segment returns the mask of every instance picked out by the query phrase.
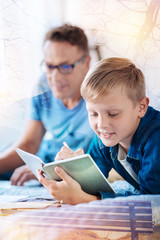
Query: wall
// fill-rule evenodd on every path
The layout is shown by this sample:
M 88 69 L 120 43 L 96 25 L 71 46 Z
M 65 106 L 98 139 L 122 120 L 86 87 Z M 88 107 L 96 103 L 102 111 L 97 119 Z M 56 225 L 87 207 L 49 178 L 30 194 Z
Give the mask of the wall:
M 123 0 L 28 0 L 1 0 L 0 3 L 0 99 L 0 126 L 8 127 L 20 133 L 24 126 L 27 117 L 28 107 L 28 100 L 32 95 L 33 88 L 38 78 L 41 74 L 39 65 L 43 57 L 42 50 L 42 42 L 44 34 L 51 26 L 55 26 L 65 22 L 76 24 L 84 28 L 89 38 L 92 57 L 92 65 L 97 60 L 97 56 L 93 48 L 98 45 L 102 58 L 116 56 L 130 58 L 142 69 L 146 77 L 147 87 L 147 94 L 150 98 L 150 104 L 160 110 L 160 80 L 159 82 L 160 69 L 159 65 L 160 59 L 160 30 L 158 25 L 160 18 L 159 10 L 160 6 L 160 1 L 156 0 L 137 1 Z M 1 134 L 0 143 L 3 141 L 3 134 Z

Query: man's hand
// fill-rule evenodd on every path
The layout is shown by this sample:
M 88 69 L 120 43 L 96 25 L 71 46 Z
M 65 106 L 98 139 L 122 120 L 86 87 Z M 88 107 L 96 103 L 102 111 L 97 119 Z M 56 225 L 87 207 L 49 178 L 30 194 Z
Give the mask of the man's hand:
M 57 154 L 55 158 L 55 161 L 60 160 L 71 158 L 77 156 L 84 154 L 84 153 L 83 149 L 79 149 L 75 152 L 68 147 L 67 146 L 63 146 L 59 152 Z
M 22 166 L 16 169 L 12 175 L 10 179 L 11 184 L 14 185 L 23 186 L 24 182 L 28 181 L 29 180 L 34 179 L 38 180 L 37 179 L 30 169 L 25 165 L 26 166 Z
M 55 171 L 59 176 L 62 180 L 63 181 L 58 181 L 50 180 L 46 178 L 43 177 L 43 173 L 40 169 L 38 172 L 38 179 L 40 183 L 44 185 L 49 192 L 53 197 L 55 199 L 61 201 L 61 200 L 65 203 L 74 205 L 75 204 L 86 202 L 88 202 L 99 199 L 97 198 L 99 197 L 92 195 L 88 194 L 82 190 L 80 184 L 77 182 L 65 172 L 62 168 L 56 166 Z

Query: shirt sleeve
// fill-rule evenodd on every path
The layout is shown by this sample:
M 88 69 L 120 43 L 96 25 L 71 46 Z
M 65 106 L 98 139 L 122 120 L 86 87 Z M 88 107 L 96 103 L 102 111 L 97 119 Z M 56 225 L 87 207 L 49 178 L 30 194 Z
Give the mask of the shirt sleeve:
M 31 107 L 30 118 L 34 120 L 41 120 L 40 113 L 39 108 L 40 110 L 40 105 L 39 103 L 39 107 L 37 102 L 38 100 L 38 96 L 35 97 L 32 97 L 31 102 Z
M 101 140 L 95 135 L 90 145 L 88 150 L 88 154 L 90 154 L 93 159 L 102 172 L 105 176 L 107 179 L 108 177 L 109 171 L 111 170 L 113 166 L 112 163 L 111 156 L 110 158 L 109 148 L 103 145 L 101 148 L 99 144 Z
M 107 179 L 108 177 L 109 171 L 111 170 L 112 166 L 109 160 L 110 158 L 109 148 L 102 146 L 103 150 L 102 152 L 99 143 L 100 139 L 95 135 L 90 145 L 88 152 L 91 156 L 97 165 L 105 176 Z M 113 198 L 117 196 L 115 193 L 105 192 L 101 192 L 101 191 L 99 192 L 101 199 L 109 198 Z
M 141 170 L 139 171 L 138 178 L 140 186 L 140 192 L 143 194 L 160 194 L 160 128 L 157 128 L 150 134 L 144 146 L 143 150 L 143 154 L 141 164 Z
M 47 100 L 49 99 L 48 96 L 50 90 L 47 81 L 46 74 L 43 74 L 40 78 L 38 82 L 33 90 L 33 96 L 31 100 L 30 106 L 31 106 L 30 118 L 34 120 L 41 120 L 41 114 L 44 104 L 46 104 Z

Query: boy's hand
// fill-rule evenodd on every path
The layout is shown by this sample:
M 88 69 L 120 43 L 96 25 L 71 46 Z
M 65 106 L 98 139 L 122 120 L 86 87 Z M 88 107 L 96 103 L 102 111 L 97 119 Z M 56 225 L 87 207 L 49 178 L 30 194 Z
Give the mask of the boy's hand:
M 57 154 L 55 158 L 55 161 L 60 160 L 61 160 L 65 159 L 70 158 L 84 154 L 84 153 L 83 149 L 79 149 L 75 152 L 68 147 L 67 146 L 63 146 L 59 152 Z
M 41 183 L 42 183 L 53 197 L 55 199 L 61 201 L 61 200 L 65 203 L 74 205 L 75 204 L 97 200 L 98 198 L 97 196 L 91 195 L 84 192 L 81 188 L 80 184 L 77 182 L 65 172 L 62 168 L 56 166 L 55 171 L 59 176 L 62 180 L 63 181 L 58 181 L 50 180 L 46 178 L 43 177 L 43 172 L 40 170 L 38 170 L 38 178 L 40 182 Z

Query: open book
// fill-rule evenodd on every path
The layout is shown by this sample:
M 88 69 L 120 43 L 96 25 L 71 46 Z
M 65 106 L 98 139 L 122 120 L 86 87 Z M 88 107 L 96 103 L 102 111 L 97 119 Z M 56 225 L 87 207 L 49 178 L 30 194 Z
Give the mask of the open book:
M 110 184 L 93 160 L 90 155 L 86 154 L 71 158 L 57 161 L 45 164 L 40 158 L 33 154 L 24 151 L 20 149 L 16 148 L 16 151 L 18 154 L 27 165 L 32 171 L 35 175 L 37 178 L 37 170 L 40 169 L 44 172 L 44 176 L 49 179 L 59 181 L 61 180 L 59 176 L 55 173 L 54 168 L 57 166 L 59 166 L 65 170 L 68 175 L 69 175 L 79 183 L 84 191 L 90 194 L 96 194 L 96 193 L 101 191 L 108 192 L 114 192 Z

